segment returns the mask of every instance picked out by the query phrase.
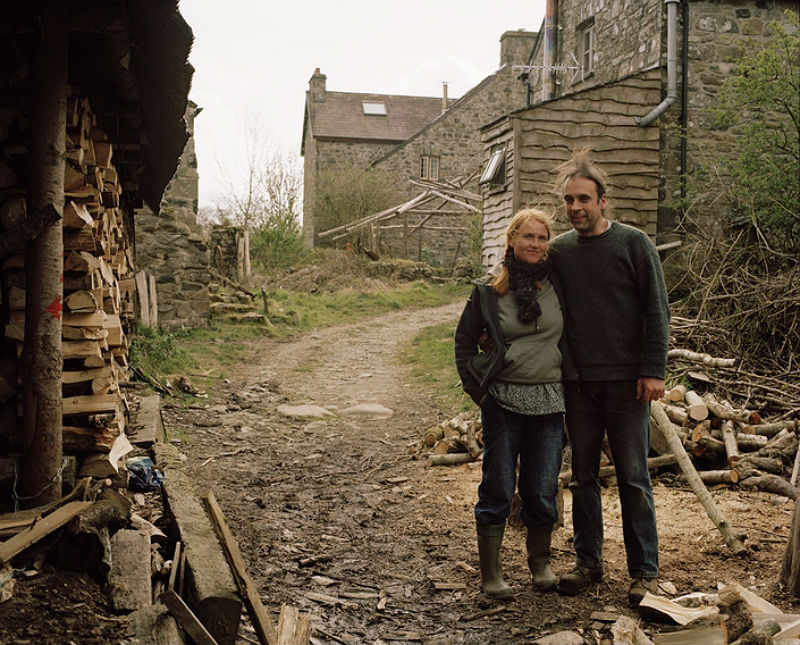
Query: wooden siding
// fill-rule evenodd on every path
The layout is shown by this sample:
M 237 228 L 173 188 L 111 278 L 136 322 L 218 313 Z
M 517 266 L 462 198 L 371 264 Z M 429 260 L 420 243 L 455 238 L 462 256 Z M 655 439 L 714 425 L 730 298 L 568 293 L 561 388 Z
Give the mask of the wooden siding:
M 506 180 L 503 186 L 482 187 L 483 207 L 481 261 L 483 266 L 489 267 L 502 259 L 505 246 L 504 233 L 509 217 L 508 213 L 513 213 L 516 207 L 514 200 L 515 186 L 515 166 L 513 126 L 508 117 L 493 123 L 482 130 L 482 141 L 487 143 L 484 152 L 482 168 L 486 166 L 493 146 L 506 143 Z
M 659 172 L 659 129 L 655 126 L 639 128 L 634 117 L 643 115 L 661 101 L 661 69 L 654 69 L 609 84 L 562 97 L 509 115 L 510 127 L 500 128 L 500 122 L 484 130 L 485 155 L 493 144 L 506 140 L 509 129 L 515 133 L 509 148 L 516 174 L 512 185 L 507 185 L 508 196 L 493 193 L 484 199 L 484 235 L 482 259 L 501 257 L 504 246 L 502 231 L 516 209 L 527 206 L 539 206 L 556 213 L 556 231 L 568 230 L 560 201 L 552 192 L 556 166 L 569 159 L 575 149 L 590 148 L 593 160 L 609 174 L 609 218 L 639 227 L 654 239 L 657 231 Z M 513 198 L 514 190 L 518 191 L 518 199 Z

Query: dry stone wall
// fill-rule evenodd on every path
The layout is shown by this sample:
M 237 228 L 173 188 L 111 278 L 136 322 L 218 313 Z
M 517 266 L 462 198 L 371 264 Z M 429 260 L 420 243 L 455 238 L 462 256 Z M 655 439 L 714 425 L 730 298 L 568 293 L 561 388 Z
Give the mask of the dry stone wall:
M 192 134 L 195 116 L 201 111 L 190 101 L 186 116 L 190 135 L 176 173 L 166 188 L 157 216 L 148 208 L 141 209 L 135 214 L 136 234 L 136 271 L 145 271 L 155 278 L 158 309 L 158 324 L 170 328 L 201 326 L 207 322 L 210 315 L 210 302 L 208 286 L 210 279 L 210 257 L 208 243 L 197 224 L 198 184 L 197 162 Z

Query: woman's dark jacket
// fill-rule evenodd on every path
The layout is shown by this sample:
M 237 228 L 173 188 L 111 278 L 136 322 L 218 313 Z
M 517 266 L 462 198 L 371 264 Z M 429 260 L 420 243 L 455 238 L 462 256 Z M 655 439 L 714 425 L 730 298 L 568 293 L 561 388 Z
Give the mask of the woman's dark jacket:
M 455 355 L 456 365 L 464 390 L 479 405 L 486 394 L 493 379 L 503 368 L 506 346 L 499 319 L 498 293 L 488 284 L 492 276 L 487 276 L 473 282 L 473 289 L 462 313 L 455 332 Z M 578 376 L 564 331 L 558 345 L 562 355 L 562 377 L 564 381 L 577 380 Z M 548 276 L 555 290 L 564 313 L 565 305 L 561 285 L 557 277 L 551 272 Z M 483 330 L 487 330 L 493 346 L 487 352 L 479 351 L 478 340 Z

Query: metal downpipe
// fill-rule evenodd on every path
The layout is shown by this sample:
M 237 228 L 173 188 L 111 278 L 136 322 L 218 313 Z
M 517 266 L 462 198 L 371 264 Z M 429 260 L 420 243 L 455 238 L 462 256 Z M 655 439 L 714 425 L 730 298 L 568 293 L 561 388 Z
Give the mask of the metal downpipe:
M 665 99 L 650 111 L 646 116 L 635 119 L 638 126 L 644 127 L 650 124 L 670 107 L 675 101 L 677 97 L 677 78 L 676 69 L 677 65 L 676 42 L 676 29 L 677 5 L 681 0 L 665 0 L 667 7 L 667 90 Z

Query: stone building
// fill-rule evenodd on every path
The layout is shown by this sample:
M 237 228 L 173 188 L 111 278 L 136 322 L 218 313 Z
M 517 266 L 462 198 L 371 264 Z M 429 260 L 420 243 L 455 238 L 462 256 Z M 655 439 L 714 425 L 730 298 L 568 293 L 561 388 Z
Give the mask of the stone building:
M 327 91 L 326 77 L 317 67 L 309 82 L 309 89 L 306 93 L 301 152 L 304 157 L 304 176 L 303 229 L 308 243 L 313 244 L 315 232 L 314 212 L 315 186 L 319 174 L 332 168 L 350 166 L 368 168 L 372 162 L 412 136 L 442 112 L 448 99 L 424 97 L 338 92 Z
M 307 236 L 314 236 L 314 181 L 319 172 L 338 164 L 356 164 L 383 170 L 396 177 L 400 198 L 411 198 L 419 190 L 410 180 L 435 181 L 466 176 L 479 171 L 482 147 L 479 132 L 481 125 L 525 104 L 527 88 L 518 78 L 514 65 L 526 62 L 537 37 L 536 33 L 521 30 L 505 32 L 500 39 L 500 60 L 498 69 L 457 100 L 449 99 L 445 90 L 441 98 L 428 98 L 325 92 L 325 77 L 317 70 L 311 78 L 306 96 L 302 153 L 304 157 L 304 226 Z M 431 245 L 440 248 L 442 243 L 431 240 Z M 391 245 L 391 236 L 383 239 Z M 413 227 L 419 222 L 408 222 Z
M 531 103 L 482 127 L 484 173 L 481 179 L 484 199 L 482 264 L 489 266 L 502 256 L 504 227 L 515 210 L 527 205 L 558 206 L 551 192 L 555 166 L 569 158 L 575 148 L 588 147 L 610 176 L 609 199 L 612 218 L 638 226 L 658 242 L 671 240 L 681 214 L 680 199 L 685 196 L 687 176 L 705 161 L 730 151 L 736 138 L 729 132 L 715 130 L 706 110 L 716 102 L 720 86 L 731 73 L 741 46 L 751 38 L 766 40 L 769 21 L 784 18 L 784 10 L 797 8 L 796 2 L 752 0 L 723 1 L 695 0 L 560 0 L 556 15 L 548 16 L 530 58 L 527 73 Z M 559 230 L 567 229 L 567 222 L 560 221 Z
M 135 249 L 135 263 L 138 271 L 144 271 L 154 278 L 158 325 L 170 328 L 195 327 L 206 323 L 210 315 L 210 299 L 208 286 L 210 281 L 210 255 L 208 243 L 197 225 L 198 193 L 198 174 L 193 135 L 195 117 L 203 110 L 189 100 L 185 116 L 189 136 L 176 171 L 166 188 L 157 215 L 146 206 L 136 212 Z

